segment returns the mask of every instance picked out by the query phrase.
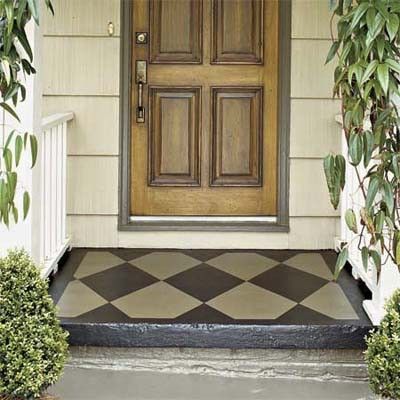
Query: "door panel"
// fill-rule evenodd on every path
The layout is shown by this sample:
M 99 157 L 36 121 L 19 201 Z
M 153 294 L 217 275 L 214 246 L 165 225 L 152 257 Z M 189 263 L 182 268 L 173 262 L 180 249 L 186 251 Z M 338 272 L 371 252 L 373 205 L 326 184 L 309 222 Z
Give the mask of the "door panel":
M 212 31 L 212 47 L 213 63 L 235 63 L 262 64 L 263 60 L 263 2 L 258 0 L 216 0 L 213 2 Z
M 212 162 L 211 168 L 212 174 L 211 186 L 259 186 L 263 183 L 261 177 L 262 157 L 261 147 L 262 141 L 262 87 L 254 88 L 221 87 L 212 89 Z
M 147 81 L 140 97 L 138 85 L 132 84 L 132 127 L 131 214 L 142 216 L 220 216 L 276 216 L 277 182 L 277 109 L 278 75 L 278 2 L 271 0 L 134 0 L 133 32 L 149 32 L 148 44 L 133 44 L 133 67 L 138 60 L 147 61 Z M 146 109 L 144 123 L 136 121 L 136 111 L 141 95 Z
M 200 88 L 180 88 L 150 87 L 150 125 L 149 184 L 153 186 L 200 186 L 199 172 L 200 168 L 200 143 L 199 139 L 200 121 Z
M 151 41 L 150 62 L 155 63 L 201 63 L 202 53 L 202 1 L 196 1 L 168 0 L 166 1 L 150 0 L 150 16 L 151 20 L 150 31 Z

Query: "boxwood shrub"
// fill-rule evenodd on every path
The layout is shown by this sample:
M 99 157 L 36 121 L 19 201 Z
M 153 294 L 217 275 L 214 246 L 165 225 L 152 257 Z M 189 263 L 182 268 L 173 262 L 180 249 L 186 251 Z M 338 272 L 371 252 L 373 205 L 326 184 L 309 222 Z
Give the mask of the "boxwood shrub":
M 397 290 L 388 302 L 386 306 L 386 315 L 378 328 L 367 340 L 367 345 L 366 358 L 371 389 L 377 394 L 384 398 L 397 400 L 400 399 L 400 290 Z
M 9 252 L 5 258 L 0 259 L 0 399 L 35 399 L 40 397 L 50 385 L 56 382 L 62 372 L 67 356 L 67 335 L 62 329 L 57 318 L 54 304 L 48 293 L 48 283 L 40 277 L 39 270 L 25 252 L 16 250 Z

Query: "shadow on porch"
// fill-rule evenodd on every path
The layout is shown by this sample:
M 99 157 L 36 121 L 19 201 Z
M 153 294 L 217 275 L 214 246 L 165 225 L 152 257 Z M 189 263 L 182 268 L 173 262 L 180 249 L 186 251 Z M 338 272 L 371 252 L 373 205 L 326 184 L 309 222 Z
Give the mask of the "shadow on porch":
M 337 282 L 333 282 L 333 272 L 336 256 L 333 251 L 253 250 L 249 251 L 215 250 L 95 249 L 77 249 L 72 251 L 61 270 L 53 279 L 49 290 L 59 307 L 59 314 L 65 327 L 71 334 L 70 340 L 72 345 L 163 347 L 279 348 L 362 348 L 371 325 L 361 306 L 368 293 L 345 269 Z

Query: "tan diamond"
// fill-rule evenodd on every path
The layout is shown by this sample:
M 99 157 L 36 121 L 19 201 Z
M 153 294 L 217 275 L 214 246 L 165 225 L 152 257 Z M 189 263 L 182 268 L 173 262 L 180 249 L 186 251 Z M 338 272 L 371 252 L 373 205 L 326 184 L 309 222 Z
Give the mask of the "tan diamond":
M 323 278 L 327 280 L 332 280 L 333 276 L 331 271 L 325 261 L 321 254 L 317 253 L 302 253 L 295 256 L 284 262 L 287 265 L 300 270 L 317 276 Z
M 153 318 L 157 319 L 170 318 L 175 318 L 189 311 L 202 304 L 201 302 L 196 299 L 164 282 L 157 282 L 157 283 L 123 297 L 112 302 L 113 305 L 132 318 Z
M 301 302 L 300 304 L 320 313 L 324 314 L 335 319 L 359 319 L 359 318 L 340 286 L 336 283 L 330 282 Z
M 248 280 L 279 264 L 279 262 L 255 253 L 249 253 L 243 252 L 241 253 L 225 253 L 211 260 L 207 261 L 207 264 L 211 265 L 221 270 L 244 280 Z
M 130 263 L 161 280 L 165 279 L 200 264 L 201 261 L 179 252 L 154 252 L 131 261 Z
M 298 304 L 291 300 L 247 282 L 242 284 L 219 296 L 208 302 L 208 305 L 229 316 L 235 319 L 276 319 Z
M 86 253 L 86 254 L 74 275 L 74 277 L 80 279 L 85 277 L 108 269 L 121 264 L 125 261 L 109 252 L 97 251 L 90 251 Z
M 57 304 L 59 317 L 70 318 L 78 317 L 78 316 L 97 308 L 107 303 L 107 301 L 91 289 L 79 281 L 71 281 L 68 285 L 58 303 Z

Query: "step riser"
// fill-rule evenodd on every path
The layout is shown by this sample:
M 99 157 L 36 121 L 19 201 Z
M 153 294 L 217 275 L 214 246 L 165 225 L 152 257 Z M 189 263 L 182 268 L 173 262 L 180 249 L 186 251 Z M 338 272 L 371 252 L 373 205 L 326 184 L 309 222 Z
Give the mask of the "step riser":
M 71 358 L 68 366 L 75 368 L 93 368 L 115 370 L 126 370 L 136 372 L 140 371 L 179 374 L 196 374 L 229 377 L 311 379 L 322 381 L 341 381 L 358 382 L 367 380 L 367 373 L 362 351 L 356 350 L 258 350 L 200 349 L 187 348 L 183 349 L 140 348 L 107 348 L 85 347 L 71 347 Z

